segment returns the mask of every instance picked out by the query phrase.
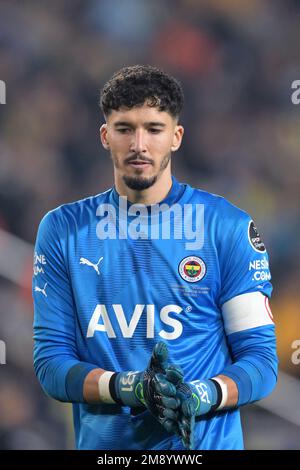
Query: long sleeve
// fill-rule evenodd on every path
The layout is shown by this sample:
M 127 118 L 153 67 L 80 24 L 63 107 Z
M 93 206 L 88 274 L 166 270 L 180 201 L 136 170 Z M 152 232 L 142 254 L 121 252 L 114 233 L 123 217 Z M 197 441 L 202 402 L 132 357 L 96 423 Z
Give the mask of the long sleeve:
M 274 325 L 267 325 L 245 330 L 229 335 L 228 341 L 234 363 L 221 372 L 233 379 L 236 383 L 239 391 L 238 406 L 259 400 L 271 393 L 275 386 L 277 380 L 278 358 L 277 360 L 275 329 Z
M 34 313 L 34 367 L 38 378 L 45 392 L 52 397 L 62 401 L 83 402 L 83 381 L 89 371 L 98 366 L 80 361 L 76 347 L 75 324 L 75 307 L 68 273 L 60 240 L 62 236 L 63 224 L 57 222 L 57 216 L 56 211 L 51 211 L 43 218 L 40 224 L 35 245 L 33 287 Z M 71 372 L 76 370 L 76 374 Z

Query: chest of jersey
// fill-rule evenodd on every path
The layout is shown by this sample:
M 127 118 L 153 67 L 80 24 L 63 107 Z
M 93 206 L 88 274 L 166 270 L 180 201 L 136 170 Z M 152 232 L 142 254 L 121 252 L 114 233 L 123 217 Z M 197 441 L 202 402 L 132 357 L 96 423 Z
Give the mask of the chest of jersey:
M 79 321 L 88 338 L 104 335 L 111 339 L 122 337 L 130 339 L 136 337 L 151 339 L 175 340 L 186 333 L 200 336 L 208 332 L 210 325 L 218 327 L 220 315 L 218 305 L 218 294 L 220 285 L 217 254 L 212 243 L 207 242 L 202 250 L 186 250 L 186 240 L 170 239 L 171 240 L 131 239 L 101 240 L 91 231 L 83 231 L 74 244 L 69 245 L 71 263 L 69 267 Z

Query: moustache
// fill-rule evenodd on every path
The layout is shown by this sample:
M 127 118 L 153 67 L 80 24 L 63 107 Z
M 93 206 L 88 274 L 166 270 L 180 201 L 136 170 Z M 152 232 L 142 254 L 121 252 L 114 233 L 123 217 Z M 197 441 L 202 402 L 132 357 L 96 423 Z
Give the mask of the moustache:
M 130 163 L 134 161 L 142 161 L 146 163 L 152 164 L 153 166 L 153 160 L 145 157 L 139 154 L 134 154 L 136 155 L 131 156 L 126 159 L 125 160 L 125 164 Z

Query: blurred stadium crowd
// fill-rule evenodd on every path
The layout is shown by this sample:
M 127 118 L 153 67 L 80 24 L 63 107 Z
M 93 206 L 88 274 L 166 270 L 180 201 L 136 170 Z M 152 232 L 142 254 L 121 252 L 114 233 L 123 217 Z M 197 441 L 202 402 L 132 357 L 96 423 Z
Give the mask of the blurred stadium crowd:
M 99 143 L 98 131 L 102 118 L 98 105 L 99 89 L 114 71 L 125 65 L 148 63 L 159 66 L 181 79 L 185 91 L 186 102 L 182 120 L 185 130 L 184 144 L 173 160 L 174 172 L 178 179 L 200 188 L 223 195 L 252 215 L 261 231 L 269 252 L 275 289 L 272 307 L 277 323 L 281 368 L 300 377 L 300 366 L 293 365 L 290 358 L 292 340 L 300 339 L 299 292 L 300 268 L 300 213 L 299 194 L 300 172 L 300 108 L 291 103 L 291 82 L 300 78 L 300 2 L 296 0 L 257 0 L 245 1 L 223 0 L 53 0 L 49 2 L 29 0 L 25 1 L 0 1 L 0 79 L 5 81 L 7 89 L 6 105 L 0 105 L 0 227 L 33 245 L 40 218 L 48 211 L 61 204 L 103 191 L 112 185 L 111 162 Z M 18 285 L 2 275 L 0 279 L 0 338 L 7 344 L 7 365 L 0 365 L 0 449 L 50 449 L 71 447 L 68 428 L 61 412 L 66 409 L 43 395 L 32 371 L 32 310 L 30 286 L 32 259 L 14 260 L 13 269 L 23 274 Z M 297 448 L 297 441 L 287 437 L 288 425 L 281 421 L 282 429 L 275 442 L 251 435 L 248 440 L 251 447 Z M 249 420 L 259 427 L 254 410 L 247 413 L 246 432 Z M 0 237 L 1 259 L 8 256 Z

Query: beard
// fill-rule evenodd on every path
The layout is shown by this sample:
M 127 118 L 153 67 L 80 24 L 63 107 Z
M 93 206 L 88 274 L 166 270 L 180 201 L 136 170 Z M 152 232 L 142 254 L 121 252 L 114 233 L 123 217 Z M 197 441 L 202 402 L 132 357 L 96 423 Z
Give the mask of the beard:
M 141 175 L 129 176 L 125 175 L 123 176 L 123 180 L 127 187 L 133 190 L 141 191 L 149 188 L 155 184 L 159 176 L 168 165 L 170 161 L 171 155 L 171 153 L 168 153 L 163 159 L 160 165 L 159 171 L 157 174 L 150 177 L 145 177 Z M 137 168 L 137 172 L 140 171 Z
M 157 180 L 158 175 L 155 175 L 151 177 L 146 178 L 141 176 L 129 176 L 123 175 L 123 180 L 127 187 L 133 190 L 141 191 L 147 189 L 152 186 L 154 185 Z

